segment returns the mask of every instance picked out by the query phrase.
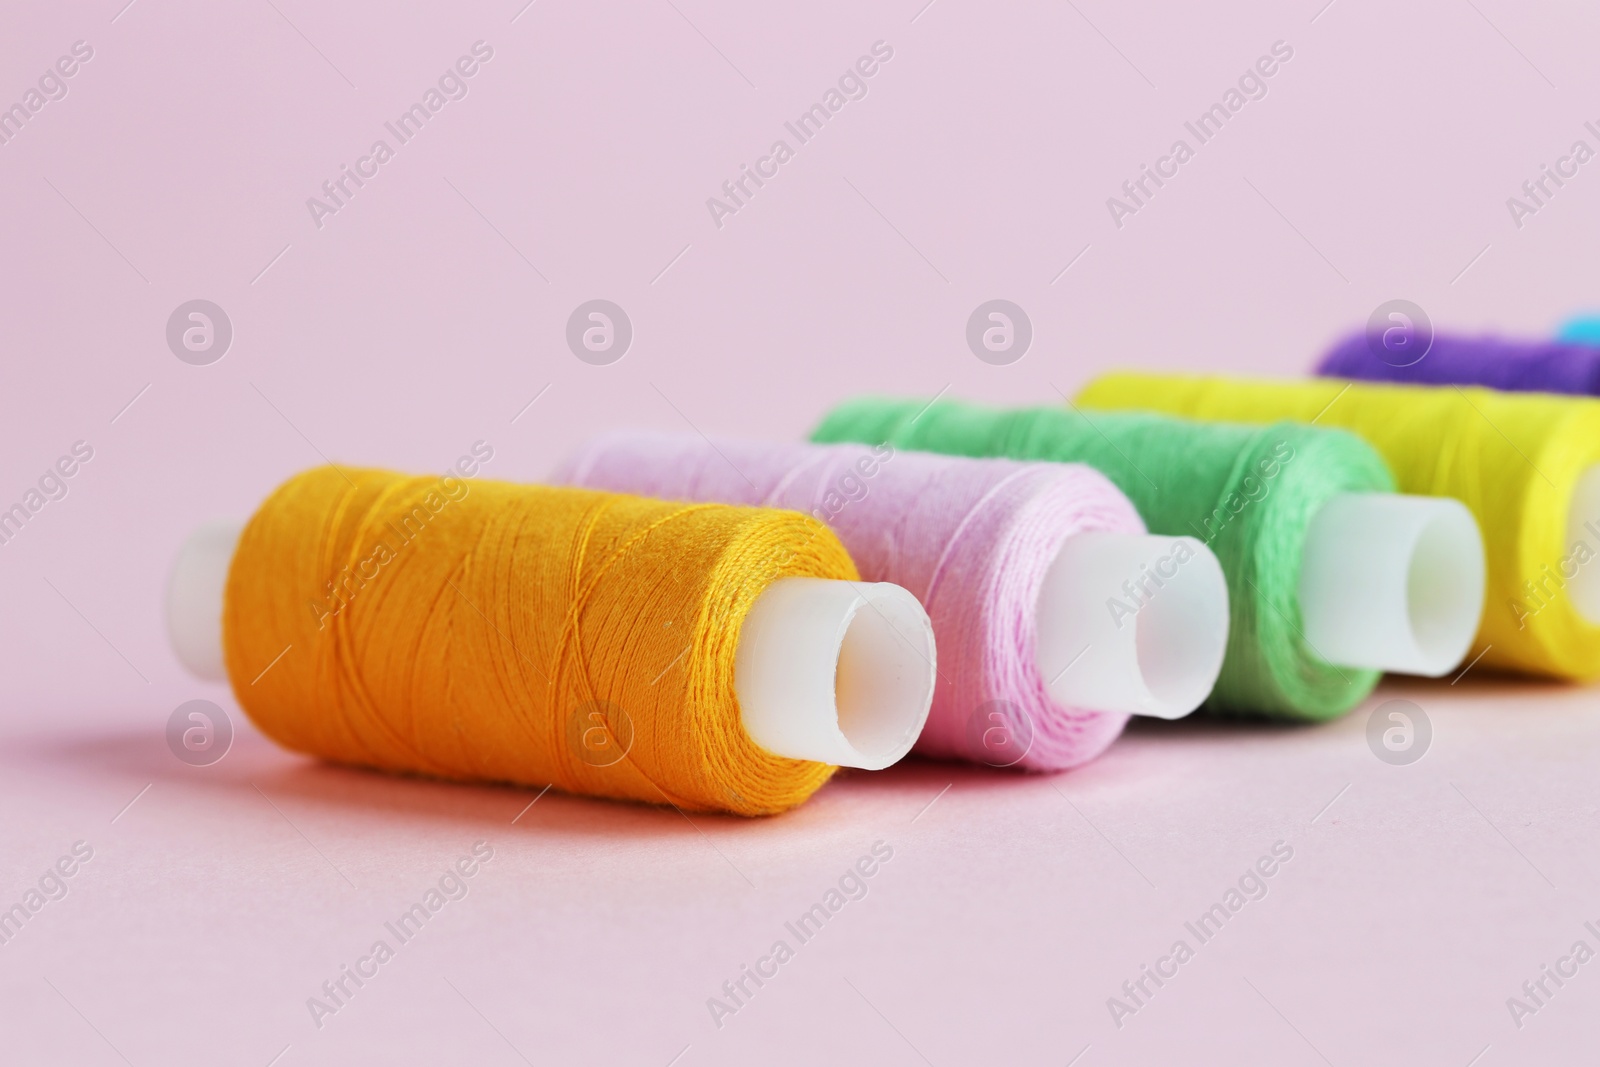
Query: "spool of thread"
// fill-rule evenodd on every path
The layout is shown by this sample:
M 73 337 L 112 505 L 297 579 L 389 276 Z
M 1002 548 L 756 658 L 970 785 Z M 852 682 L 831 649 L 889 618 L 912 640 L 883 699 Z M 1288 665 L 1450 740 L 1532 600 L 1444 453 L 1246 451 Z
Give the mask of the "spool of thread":
M 1600 551 L 1600 401 L 1543 394 L 1326 381 L 1278 382 L 1210 377 L 1112 374 L 1090 383 L 1078 400 L 1084 408 L 1145 408 L 1205 419 L 1260 421 L 1290 418 L 1343 427 L 1363 436 L 1388 460 L 1403 491 L 1460 499 L 1481 525 L 1487 557 L 1488 595 L 1479 635 L 1485 665 L 1575 679 L 1600 675 L 1600 564 L 1590 562 Z
M 1104 477 L 1084 466 L 964 459 L 897 451 L 894 447 L 736 441 L 667 434 L 621 433 L 599 438 L 573 457 L 556 479 L 592 487 L 687 500 L 758 504 L 806 511 L 835 529 L 866 579 L 896 583 L 913 592 L 928 611 L 941 653 L 941 672 L 929 721 L 915 749 L 924 755 L 1040 770 L 1062 770 L 1096 757 L 1119 734 L 1130 713 L 1175 718 L 1191 712 L 1209 694 L 1221 665 L 1227 630 L 1227 588 L 1216 558 L 1194 538 L 1149 537 L 1131 503 Z M 1147 603 L 1121 617 L 1104 606 L 1132 582 L 1146 585 Z
M 1558 330 L 1558 339 L 1564 342 L 1593 345 L 1600 345 L 1600 314 L 1589 313 L 1572 317 Z
M 1136 504 L 1151 530 L 1204 539 L 1221 562 L 1229 587 L 1232 617 L 1225 661 L 1208 709 L 1315 721 L 1339 715 L 1359 703 L 1375 686 L 1380 669 L 1440 674 L 1462 658 L 1481 607 L 1481 543 L 1461 506 L 1397 497 L 1379 455 L 1350 434 L 1281 422 L 1266 427 L 1218 426 L 1143 414 L 1095 416 L 1050 407 L 1000 412 L 952 401 L 858 399 L 831 411 L 813 435 L 819 441 L 889 441 L 897 446 L 969 455 L 1084 462 L 1105 473 Z M 1472 564 L 1479 566 L 1480 587 L 1471 589 Z M 1436 554 L 1453 580 L 1442 582 Z
M 1381 338 L 1374 339 L 1363 333 L 1346 338 L 1331 349 L 1317 366 L 1316 374 L 1325 377 L 1414 384 L 1475 385 L 1510 391 L 1548 392 L 1581 395 L 1600 395 L 1600 346 L 1552 341 L 1521 341 L 1489 337 L 1435 336 L 1424 354 L 1412 363 L 1410 355 L 1394 359 L 1383 346 Z
M 286 747 L 339 762 L 454 779 L 555 786 L 570 792 L 750 815 L 780 812 L 804 800 L 841 765 L 882 768 L 909 751 L 926 718 L 936 674 L 931 626 L 917 601 L 898 586 L 861 583 L 844 547 L 824 525 L 806 516 L 772 509 L 677 504 L 594 491 L 323 467 L 295 476 L 275 491 L 243 528 L 203 528 L 181 550 L 168 592 L 169 633 L 179 658 L 201 677 L 227 675 L 239 703 L 262 731 Z

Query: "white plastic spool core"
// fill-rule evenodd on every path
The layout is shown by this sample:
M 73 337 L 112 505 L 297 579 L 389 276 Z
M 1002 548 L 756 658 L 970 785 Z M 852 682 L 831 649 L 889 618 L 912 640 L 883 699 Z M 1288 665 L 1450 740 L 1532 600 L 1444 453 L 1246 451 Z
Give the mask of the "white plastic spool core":
M 776 755 L 866 769 L 885 768 L 906 755 L 920 734 L 931 706 L 936 678 L 934 638 L 929 617 L 911 594 L 897 585 L 804 578 L 775 580 L 757 599 L 745 621 L 735 656 L 735 687 L 745 728 L 755 742 Z M 197 529 L 180 549 L 168 587 L 167 624 L 172 650 L 191 673 L 206 680 L 226 679 L 222 639 L 224 585 L 242 525 L 215 522 Z
M 1577 571 L 1567 582 L 1567 590 L 1573 606 L 1584 619 L 1593 624 L 1600 624 L 1600 464 L 1586 469 L 1577 481 L 1569 508 L 1566 527 L 1568 552 L 1581 543 L 1589 549 L 1589 562 L 1579 564 L 1576 559 L 1571 560 Z M 1552 562 L 1551 571 L 1558 570 L 1558 564 Z
M 1173 719 L 1188 715 L 1210 694 L 1223 663 L 1229 627 L 1227 582 L 1216 556 L 1196 538 L 1086 531 L 1067 539 L 1046 574 L 1037 605 L 1038 665 L 1053 698 L 1064 704 L 1105 712 L 1119 712 Z
M 1381 493 L 1348 493 L 1334 497 L 1320 509 L 1308 528 L 1299 580 L 1299 597 L 1305 636 L 1315 652 L 1333 664 L 1433 677 L 1447 673 L 1464 659 L 1478 628 L 1485 595 L 1485 561 L 1481 535 L 1470 511 L 1457 499 Z
M 238 523 L 214 522 L 198 527 L 179 551 L 168 584 L 166 619 L 170 644 L 179 661 L 194 675 L 205 680 L 220 681 L 226 679 L 222 637 L 224 590 L 230 563 L 243 527 Z
M 931 706 L 936 678 L 934 637 L 930 620 L 916 597 L 898 585 L 795 577 L 777 580 L 761 594 L 744 621 L 735 659 L 735 685 L 746 730 L 758 745 L 778 755 L 873 770 L 889 766 L 906 754 L 919 736 Z

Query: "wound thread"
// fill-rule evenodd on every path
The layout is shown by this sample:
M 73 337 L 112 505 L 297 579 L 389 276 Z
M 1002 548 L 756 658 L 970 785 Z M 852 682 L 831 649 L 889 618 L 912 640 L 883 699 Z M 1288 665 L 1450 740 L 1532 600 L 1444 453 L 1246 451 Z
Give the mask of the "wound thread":
M 565 463 L 556 481 L 672 499 L 751 504 L 800 510 L 829 523 L 846 546 L 866 580 L 901 584 L 921 601 L 931 618 L 940 655 L 933 708 L 914 750 L 922 755 L 1044 770 L 1071 768 L 1097 756 L 1119 735 L 1129 715 L 1069 707 L 1051 697 L 1037 664 L 1036 606 L 1046 571 L 1069 536 L 1086 530 L 1142 534 L 1145 529 L 1132 504 L 1105 477 L 1082 465 L 968 460 L 899 451 L 893 444 L 824 446 L 704 439 L 698 436 L 622 432 L 596 439 Z
M 1573 576 L 1574 546 L 1567 543 L 1568 514 L 1580 476 L 1600 461 L 1600 401 L 1535 393 L 1515 393 L 1468 387 L 1443 388 L 1336 381 L 1278 382 L 1218 377 L 1112 374 L 1093 381 L 1078 398 L 1083 407 L 1103 409 L 1144 408 L 1199 418 L 1257 422 L 1289 418 L 1345 428 L 1361 435 L 1387 459 L 1403 492 L 1459 498 L 1472 511 L 1483 533 L 1487 567 L 1487 594 L 1477 642 L 1488 648 L 1481 661 L 1484 665 L 1574 679 L 1600 677 L 1600 626 L 1585 620 L 1561 589 Z
M 734 687 L 734 659 L 743 620 L 758 596 L 779 577 L 858 578 L 845 549 L 822 523 L 794 512 L 704 504 L 684 505 L 588 490 L 409 476 L 378 470 L 320 467 L 290 478 L 263 503 L 241 534 L 226 585 L 223 636 L 228 675 L 239 703 L 262 731 L 284 746 L 341 763 L 454 779 L 554 786 L 569 792 L 752 815 L 780 812 L 803 801 L 833 774 L 831 765 L 776 757 L 751 742 L 743 727 Z
M 1338 716 L 1358 704 L 1376 686 L 1378 671 L 1327 664 L 1304 639 L 1297 586 L 1306 532 L 1320 507 L 1336 494 L 1392 490 L 1391 477 L 1376 452 L 1351 435 L 1283 422 L 1264 427 L 1210 425 L 1152 415 L 1093 415 L 1053 408 L 998 411 L 958 402 L 862 398 L 843 403 L 827 415 L 812 436 L 818 442 L 887 441 L 898 447 L 964 455 L 1085 463 L 1102 472 L 1132 500 L 1152 533 L 1198 537 L 1215 552 L 1227 577 L 1231 623 L 1223 668 L 1205 709 L 1246 715 L 1315 720 Z
M 1315 372 L 1322 377 L 1396 383 L 1481 386 L 1509 391 L 1548 392 L 1591 396 L 1600 395 L 1600 346 L 1554 341 L 1522 341 L 1490 337 L 1435 336 L 1422 359 L 1407 366 L 1396 366 L 1377 356 L 1363 333 L 1342 340 L 1323 357 Z

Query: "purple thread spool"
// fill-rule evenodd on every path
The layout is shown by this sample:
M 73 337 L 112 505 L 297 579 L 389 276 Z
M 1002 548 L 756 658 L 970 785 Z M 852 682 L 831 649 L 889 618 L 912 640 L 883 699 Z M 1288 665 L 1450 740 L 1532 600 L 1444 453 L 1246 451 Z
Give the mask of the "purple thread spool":
M 1318 376 L 1410 384 L 1475 385 L 1510 391 L 1544 392 L 1600 396 L 1600 346 L 1551 341 L 1520 341 L 1492 337 L 1435 336 L 1421 357 L 1403 367 L 1385 351 L 1383 337 L 1369 331 L 1347 337 L 1332 348 L 1320 362 L 1315 372 Z

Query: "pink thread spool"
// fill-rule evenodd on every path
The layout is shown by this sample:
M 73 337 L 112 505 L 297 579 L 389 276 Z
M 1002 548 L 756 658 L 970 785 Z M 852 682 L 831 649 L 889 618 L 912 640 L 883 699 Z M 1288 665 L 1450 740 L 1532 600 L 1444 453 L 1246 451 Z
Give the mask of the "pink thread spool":
M 1180 718 L 1205 699 L 1220 669 L 1227 633 L 1227 594 L 1221 568 L 1209 549 L 1193 538 L 1150 537 L 1130 502 L 1105 477 L 1082 465 L 960 458 L 863 446 L 716 441 L 686 435 L 622 433 L 599 438 L 574 456 L 556 475 L 561 482 L 672 499 L 766 505 L 809 512 L 832 526 L 853 556 L 864 580 L 894 582 L 915 593 L 932 619 L 939 662 L 933 707 L 915 750 L 925 755 L 1041 770 L 1061 770 L 1094 758 L 1117 737 L 1131 713 Z

